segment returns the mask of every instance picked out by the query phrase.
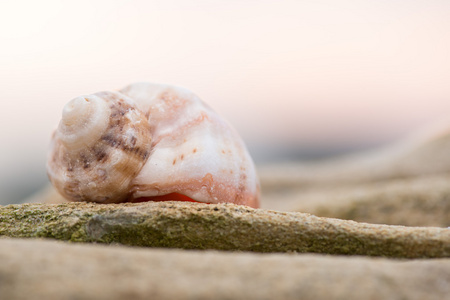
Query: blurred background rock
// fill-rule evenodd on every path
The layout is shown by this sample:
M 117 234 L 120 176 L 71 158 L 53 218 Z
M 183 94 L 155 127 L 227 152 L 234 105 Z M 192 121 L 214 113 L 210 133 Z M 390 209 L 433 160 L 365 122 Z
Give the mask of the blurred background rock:
M 57 126 L 63 105 L 74 97 L 103 90 L 117 89 L 136 81 L 150 81 L 184 86 L 192 90 L 232 123 L 241 134 L 258 165 L 296 160 L 318 159 L 391 143 L 427 124 L 449 116 L 450 106 L 450 60 L 448 55 L 450 48 L 450 3 L 444 0 L 418 1 L 252 1 L 191 1 L 173 0 L 169 1 L 9 1 L 0 3 L 0 97 L 3 111 L 0 120 L 0 136 L 2 143 L 0 159 L 0 204 L 19 202 L 46 184 L 45 164 L 46 152 L 51 132 Z

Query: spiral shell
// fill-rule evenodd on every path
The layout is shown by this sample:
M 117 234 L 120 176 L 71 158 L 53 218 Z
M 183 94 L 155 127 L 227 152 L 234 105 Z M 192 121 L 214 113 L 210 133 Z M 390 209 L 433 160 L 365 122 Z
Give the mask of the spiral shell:
M 229 202 L 259 208 L 259 183 L 253 162 L 242 140 L 233 128 L 195 95 L 188 90 L 172 86 L 147 83 L 137 83 L 126 87 L 118 92 L 102 92 L 73 99 L 64 107 L 60 124 L 53 136 L 47 165 L 48 175 L 52 183 L 63 196 L 69 200 L 105 203 L 131 202 L 153 200 L 184 200 L 211 203 Z

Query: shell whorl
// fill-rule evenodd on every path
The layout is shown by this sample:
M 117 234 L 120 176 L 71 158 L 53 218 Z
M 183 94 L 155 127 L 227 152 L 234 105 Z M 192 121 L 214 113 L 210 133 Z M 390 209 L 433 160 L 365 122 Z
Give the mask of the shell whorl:
M 87 147 L 93 142 L 97 140 L 105 131 L 108 126 L 111 110 L 106 101 L 95 95 L 88 95 L 75 98 L 65 105 L 62 112 L 62 117 L 57 131 L 58 137 L 68 150 L 75 151 L 83 147 Z
M 135 106 L 134 102 L 124 95 L 117 92 L 102 92 L 93 95 L 78 97 L 70 101 L 64 108 L 62 114 L 62 119 L 53 137 L 51 148 L 47 165 L 47 169 L 50 180 L 63 196 L 73 201 L 84 201 L 106 203 L 112 203 L 124 201 L 130 197 L 130 186 L 133 179 L 141 170 L 149 155 L 151 139 L 148 121 L 145 115 Z

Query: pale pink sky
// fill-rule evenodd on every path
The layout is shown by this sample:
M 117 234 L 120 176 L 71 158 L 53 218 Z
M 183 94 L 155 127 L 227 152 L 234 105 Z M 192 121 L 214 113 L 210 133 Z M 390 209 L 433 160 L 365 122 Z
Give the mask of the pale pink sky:
M 450 117 L 450 1 L 260 1 L 162 1 L 0 1 L 0 96 L 4 105 L 0 126 L 2 178 L 14 172 L 20 176 L 28 166 L 42 171 L 50 133 L 57 125 L 63 104 L 78 95 L 119 88 L 135 81 L 151 81 L 184 86 L 192 90 L 230 121 L 241 133 L 256 157 L 264 157 L 263 149 L 290 147 L 299 149 L 382 143 L 396 139 L 434 120 Z

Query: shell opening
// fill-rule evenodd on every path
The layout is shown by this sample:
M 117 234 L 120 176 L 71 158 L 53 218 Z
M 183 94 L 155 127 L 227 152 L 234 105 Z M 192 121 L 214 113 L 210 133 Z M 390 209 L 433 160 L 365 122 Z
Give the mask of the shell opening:
M 99 138 L 106 129 L 109 123 L 110 108 L 104 100 L 97 96 L 93 95 L 76 97 L 65 105 L 62 112 L 62 118 L 57 131 L 60 139 L 69 149 L 76 150 L 88 146 Z
M 151 202 L 149 201 L 155 202 L 176 201 L 187 202 L 191 202 L 209 204 L 211 203 L 206 202 L 201 202 L 179 193 L 173 192 L 175 193 L 171 193 L 164 195 L 157 196 L 143 197 L 132 200 L 131 202 L 137 203 L 142 202 Z

